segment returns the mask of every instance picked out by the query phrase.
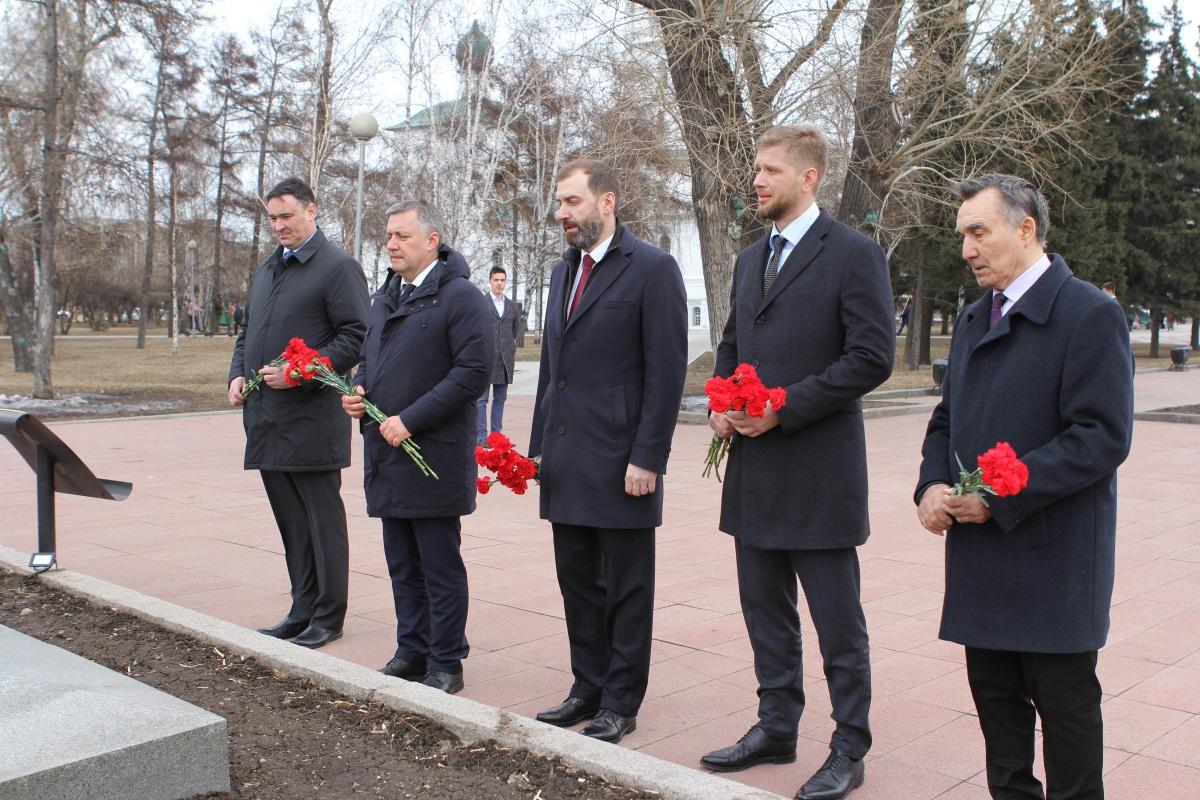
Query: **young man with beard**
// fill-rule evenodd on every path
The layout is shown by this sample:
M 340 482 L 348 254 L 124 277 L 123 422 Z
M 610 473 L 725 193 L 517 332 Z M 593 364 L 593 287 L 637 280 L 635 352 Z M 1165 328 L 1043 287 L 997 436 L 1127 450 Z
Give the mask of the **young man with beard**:
M 681 398 L 687 359 L 686 297 L 679 266 L 669 254 L 641 241 L 616 220 L 620 189 L 614 170 L 599 161 L 583 160 L 567 164 L 557 176 L 557 212 L 570 247 L 552 270 L 529 455 L 541 457 L 540 515 L 552 524 L 557 575 L 564 602 L 574 683 L 565 701 L 536 715 L 539 720 L 564 727 L 590 720 L 582 734 L 614 743 L 636 728 L 636 716 L 646 690 L 650 657 L 654 584 L 654 529 L 662 523 L 663 478 Z
M 892 294 L 885 256 L 876 243 L 838 222 L 816 204 L 816 193 L 826 170 L 828 144 L 819 130 L 806 126 L 780 126 L 769 130 L 758 140 L 754 179 L 759 215 L 772 223 L 770 235 L 740 252 L 734 269 L 729 318 L 716 353 L 715 375 L 730 376 L 741 362 L 753 365 L 766 385 L 786 388 L 786 404 L 755 418 L 740 412 L 710 414 L 710 425 L 719 437 L 734 437 L 723 488 L 720 529 L 733 536 L 742 609 L 753 651 L 759 688 L 758 721 L 737 744 L 704 755 L 703 765 L 728 772 L 765 762 L 794 762 L 799 719 L 805 707 L 797 585 L 799 578 L 817 635 L 836 725 L 825 764 L 797 791 L 797 800 L 838 800 L 863 783 L 863 759 L 872 742 L 868 720 L 871 692 L 867 630 L 860 600 L 860 575 L 856 548 L 868 539 L 866 447 L 860 398 L 890 376 L 895 346 Z
M 454 693 L 464 687 L 461 662 L 469 652 L 465 632 L 468 603 L 467 575 L 460 553 L 462 516 L 476 509 L 475 403 L 487 384 L 494 355 L 487 301 L 469 280 L 470 271 L 464 257 L 441 241 L 445 227 L 435 209 L 423 200 L 393 205 L 387 212 L 387 248 L 392 270 L 374 298 L 360 366 L 354 380 L 359 395 L 342 397 L 343 410 L 354 419 L 364 418 L 364 395 L 390 416 L 381 425 L 363 424 L 364 474 L 368 515 L 382 518 L 384 549 L 392 585 L 397 623 L 397 648 L 382 672 Z M 400 445 L 412 437 L 419 445 L 422 456 L 438 478 L 425 476 Z
M 358 262 L 327 239 L 316 224 L 317 208 L 312 188 L 298 178 L 288 178 L 271 189 L 266 198 L 267 213 L 280 246 L 256 270 L 248 298 L 244 328 L 235 341 L 227 387 L 229 404 L 242 407 L 246 434 L 245 469 L 258 469 L 283 540 L 291 590 L 291 605 L 284 620 L 259 632 L 314 649 L 341 637 L 347 606 L 348 574 L 347 520 L 340 493 L 341 469 L 350 464 L 350 424 L 340 412 L 336 394 L 309 383 L 294 387 L 286 381 L 286 368 L 269 365 L 295 336 L 330 358 L 334 371 L 347 372 L 356 364 L 366 328 L 369 305 L 365 276 Z M 262 387 L 245 398 L 241 393 L 247 379 L 257 371 L 265 377 Z

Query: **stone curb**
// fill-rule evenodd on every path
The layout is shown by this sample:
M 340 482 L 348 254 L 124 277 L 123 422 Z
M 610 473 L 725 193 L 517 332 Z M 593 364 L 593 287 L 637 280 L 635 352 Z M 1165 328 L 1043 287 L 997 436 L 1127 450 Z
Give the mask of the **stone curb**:
M 1172 412 L 1151 411 L 1149 412 L 1138 412 L 1134 414 L 1134 421 L 1148 421 L 1174 423 L 1189 424 L 1200 424 L 1200 414 L 1187 414 Z
M 43 573 L 41 579 L 73 594 L 132 614 L 168 629 L 210 643 L 227 655 L 236 654 L 251 657 L 282 674 L 306 678 L 320 686 L 361 701 L 372 700 L 399 711 L 420 714 L 442 725 L 466 741 L 493 740 L 502 745 L 558 757 L 576 767 L 618 783 L 655 791 L 668 800 L 783 800 L 781 796 L 638 752 L 598 741 L 465 698 L 444 694 L 434 689 L 383 675 L 375 670 L 265 636 L 257 632 L 99 579 L 65 569 Z M 0 545 L 0 565 L 20 574 L 29 574 L 27 554 Z

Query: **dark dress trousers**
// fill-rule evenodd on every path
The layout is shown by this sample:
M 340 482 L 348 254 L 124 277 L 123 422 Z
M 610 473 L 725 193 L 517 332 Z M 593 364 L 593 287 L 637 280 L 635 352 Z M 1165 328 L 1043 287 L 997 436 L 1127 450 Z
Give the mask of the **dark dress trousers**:
M 635 716 L 644 696 L 649 672 L 654 581 L 654 528 L 661 524 L 664 474 L 682 392 L 687 360 L 686 296 L 679 267 L 669 254 L 641 241 L 619 224 L 608 251 L 594 267 L 575 312 L 568 317 L 568 296 L 581 260 L 580 250 L 570 248 L 552 270 L 529 455 L 541 455 L 540 512 L 552 524 L 559 585 L 563 594 L 574 680 L 570 694 L 627 716 Z M 634 498 L 623 491 L 629 463 L 659 474 L 654 494 Z
M 942 397 L 929 422 L 915 501 L 933 483 L 953 484 L 958 478 L 956 456 L 972 468 L 978 455 L 1002 441 L 1010 443 L 1029 471 L 1029 485 L 1014 497 L 988 497 L 991 519 L 982 524 L 955 524 L 946 536 L 946 583 L 940 637 L 967 646 L 968 675 L 987 743 L 988 775 L 994 797 L 1041 797 L 1041 787 L 1033 776 L 1034 706 L 1042 714 L 1050 798 L 1102 797 L 1100 690 L 1095 674 L 1096 651 L 1106 643 L 1114 575 L 1116 516 L 1116 471 L 1129 452 L 1132 427 L 1132 376 L 1128 332 L 1121 308 L 1093 286 L 1074 277 L 1062 257 L 1051 255 L 1051 266 L 989 331 L 990 291 L 964 310 L 955 328 Z
M 458 252 L 442 244 L 436 265 L 408 298 L 400 299 L 401 279 L 392 272 L 375 296 L 361 362 L 354 381 L 385 414 L 399 416 L 439 479 L 423 476 L 404 449 L 390 446 L 379 434 L 379 426 L 365 418 L 361 427 L 364 443 L 364 476 L 368 515 L 382 518 L 385 552 L 392 584 L 397 621 L 397 659 L 426 664 L 431 671 L 458 673 L 468 650 L 465 631 L 468 603 L 467 574 L 459 552 L 461 516 L 476 510 L 474 403 L 487 384 L 493 352 L 488 303 L 470 281 L 468 264 Z
M 769 236 L 742 251 L 735 264 L 729 318 L 717 351 L 715 374 L 728 377 L 740 363 L 752 363 L 767 387 L 784 386 L 788 396 L 777 427 L 754 439 L 735 435 L 723 486 L 720 529 L 734 536 L 742 607 L 755 656 L 760 723 L 771 736 L 794 739 L 805 704 L 796 582 L 798 577 L 816 628 L 836 724 L 831 745 L 853 758 L 861 758 L 870 747 L 869 710 L 871 696 L 867 630 L 860 602 L 859 566 L 855 549 L 868 538 L 866 448 L 860 398 L 889 377 L 894 356 L 893 303 L 887 264 L 878 244 L 838 222 L 824 210 L 792 251 L 765 297 L 762 288 L 769 252 Z
M 350 464 L 350 427 L 336 392 L 314 384 L 278 391 L 263 385 L 249 396 L 242 412 L 246 436 L 244 468 L 259 470 L 282 537 L 291 587 L 292 605 L 288 616 L 331 630 L 341 630 L 347 606 L 348 549 L 345 511 L 340 497 L 341 469 Z M 356 364 L 366 328 L 369 305 L 365 276 L 358 262 L 329 242 L 319 229 L 284 265 L 281 246 L 255 270 L 245 313 L 245 326 L 236 339 L 228 380 L 250 376 L 281 353 L 291 338 L 301 338 L 331 360 L 334 370 L 345 374 Z

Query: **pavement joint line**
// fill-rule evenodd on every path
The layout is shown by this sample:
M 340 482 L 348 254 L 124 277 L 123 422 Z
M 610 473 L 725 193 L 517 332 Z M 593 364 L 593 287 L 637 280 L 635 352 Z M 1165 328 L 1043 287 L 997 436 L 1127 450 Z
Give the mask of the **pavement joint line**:
M 382 675 L 374 670 L 263 635 L 258 632 L 70 569 L 41 573 L 40 579 L 74 595 L 123 611 L 171 630 L 214 645 L 230 654 L 252 657 L 265 666 L 286 675 L 305 678 L 322 687 L 360 701 L 374 701 L 397 711 L 422 715 L 444 726 L 467 742 L 493 740 L 504 746 L 557 757 L 573 766 L 617 783 L 654 791 L 666 800 L 784 800 L 782 796 L 636 751 L 599 741 L 466 698 L 444 694 L 432 688 Z M 31 574 L 26 553 L 0 545 L 0 565 L 22 576 Z

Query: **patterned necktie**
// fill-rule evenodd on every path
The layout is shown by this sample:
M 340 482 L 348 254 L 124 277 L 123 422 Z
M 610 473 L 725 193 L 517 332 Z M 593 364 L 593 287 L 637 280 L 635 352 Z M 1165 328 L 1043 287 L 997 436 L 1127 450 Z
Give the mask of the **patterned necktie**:
M 582 296 L 583 292 L 595 263 L 593 257 L 588 253 L 584 253 L 582 261 L 582 273 L 575 293 L 573 297 L 569 313 L 568 314 L 568 319 L 574 314 Z
M 989 330 L 995 327 L 1000 321 L 1003 315 L 1002 308 L 1007 298 L 1002 292 L 995 292 L 993 296 L 992 306 L 989 319 Z
M 403 303 L 412 294 L 415 289 L 415 285 L 411 283 L 406 283 L 401 288 L 399 295 L 399 303 Z
M 763 292 L 764 296 L 769 291 L 777 276 L 780 259 L 785 241 L 781 235 L 777 234 L 772 237 L 772 250 L 763 279 Z

